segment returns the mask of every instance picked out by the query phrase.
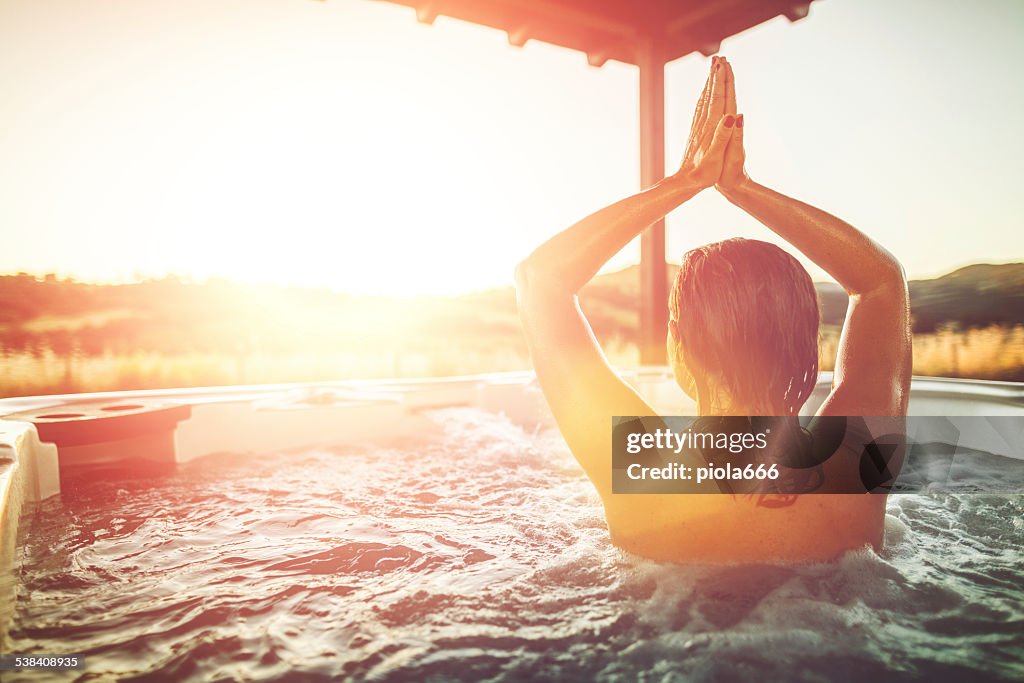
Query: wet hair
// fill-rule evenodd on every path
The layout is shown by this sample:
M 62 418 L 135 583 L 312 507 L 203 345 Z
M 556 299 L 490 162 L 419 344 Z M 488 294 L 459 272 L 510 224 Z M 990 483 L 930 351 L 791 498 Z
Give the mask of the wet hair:
M 771 243 L 755 240 L 736 238 L 695 248 L 685 254 L 670 294 L 670 332 L 684 354 L 686 366 L 698 388 L 712 393 L 723 388 L 735 402 L 763 415 L 796 415 L 813 390 L 818 375 L 818 334 L 820 317 L 816 292 L 809 274 L 794 257 Z

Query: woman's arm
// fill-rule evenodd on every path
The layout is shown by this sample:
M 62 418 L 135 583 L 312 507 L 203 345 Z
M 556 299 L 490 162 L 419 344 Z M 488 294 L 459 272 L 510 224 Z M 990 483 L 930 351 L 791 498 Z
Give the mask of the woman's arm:
M 843 328 L 835 369 L 832 393 L 821 410 L 826 413 L 849 415 L 905 415 L 912 366 L 909 297 L 903 269 L 895 257 L 859 230 L 826 212 L 772 190 L 751 180 L 744 171 L 743 119 L 740 115 L 730 138 L 717 188 L 730 201 L 747 212 L 795 247 L 832 276 L 849 294 L 850 302 Z M 736 107 L 731 66 L 725 63 L 727 107 Z
M 618 415 L 654 415 L 655 411 L 612 369 L 578 304 L 577 291 L 587 282 L 606 260 L 650 224 L 695 194 L 698 190 L 681 178 L 668 178 L 649 190 L 616 203 L 588 217 L 545 243 L 519 265 L 516 271 L 517 303 L 533 365 L 541 388 L 562 434 L 577 460 L 606 502 L 611 494 L 612 465 L 610 452 L 612 417 Z
M 726 96 L 724 73 L 718 70 L 725 60 L 716 57 L 696 109 L 686 153 L 679 171 L 649 189 L 615 203 L 587 217 L 545 242 L 520 263 L 516 275 L 517 283 L 542 283 L 547 295 L 573 295 L 594 276 L 602 266 L 645 229 L 702 190 L 714 184 L 719 178 L 732 122 L 723 120 Z
M 645 229 L 694 196 L 703 188 L 684 174 L 678 173 L 664 179 L 649 189 L 619 201 L 592 214 L 546 241 L 518 265 L 516 273 L 517 286 L 522 289 L 542 287 L 546 298 L 571 297 L 593 278 L 602 266 Z
M 720 175 L 728 132 L 723 119 L 725 90 L 716 59 L 695 113 L 689 144 L 680 171 L 649 189 L 615 203 L 587 217 L 544 243 L 522 262 L 516 270 L 517 302 L 537 377 L 564 438 L 603 498 L 611 495 L 611 417 L 618 415 L 654 415 L 654 411 L 609 365 L 578 305 L 577 293 L 611 257 L 647 227 L 717 180 Z

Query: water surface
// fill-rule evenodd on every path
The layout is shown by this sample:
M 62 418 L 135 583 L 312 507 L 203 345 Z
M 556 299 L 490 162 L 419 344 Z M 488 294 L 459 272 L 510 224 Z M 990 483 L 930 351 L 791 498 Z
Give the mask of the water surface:
M 238 454 L 205 457 L 167 474 L 90 485 L 28 510 L 22 524 L 22 566 L 12 652 L 84 653 L 90 666 L 54 680 L 248 681 L 252 680 L 509 681 L 930 680 L 1024 680 L 1023 499 L 1020 495 L 904 495 L 891 497 L 887 548 L 881 555 L 863 549 L 832 563 L 797 567 L 759 566 L 708 568 L 662 565 L 624 554 L 610 544 L 596 496 L 555 433 L 529 433 L 498 415 L 461 408 L 436 414 L 444 429 L 424 442 L 285 453 L 270 457 Z M 7 674 L 4 681 L 46 680 L 37 674 Z

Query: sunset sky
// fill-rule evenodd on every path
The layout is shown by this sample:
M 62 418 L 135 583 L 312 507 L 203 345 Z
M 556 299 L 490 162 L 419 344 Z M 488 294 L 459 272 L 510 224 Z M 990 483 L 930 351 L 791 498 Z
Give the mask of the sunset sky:
M 420 25 L 409 8 L 362 0 L 0 0 L 0 272 L 56 273 L 86 280 L 121 281 L 166 274 L 323 286 L 359 293 L 452 293 L 508 284 L 514 264 L 542 240 L 591 211 L 638 189 L 637 69 L 615 62 L 590 68 L 582 54 L 534 42 L 515 49 L 500 32 L 441 17 L 433 26 Z M 966 263 L 1024 261 L 1024 194 L 1020 187 L 1024 114 L 1024 1 L 822 0 L 797 24 L 780 18 L 725 41 L 722 49 L 736 69 L 739 104 L 747 123 L 748 169 L 757 180 L 831 211 L 861 228 L 897 254 L 913 278 L 936 276 Z M 697 244 L 737 235 L 771 239 L 770 233 L 709 190 L 670 216 L 669 258 Z M 692 54 L 668 66 L 668 157 L 678 159 L 708 60 Z M 636 262 L 639 250 L 633 244 L 612 266 Z

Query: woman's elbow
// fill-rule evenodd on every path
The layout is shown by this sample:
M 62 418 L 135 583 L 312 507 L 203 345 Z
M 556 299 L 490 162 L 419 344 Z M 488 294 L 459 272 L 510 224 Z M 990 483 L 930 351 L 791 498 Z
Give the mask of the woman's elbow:
M 908 296 L 908 282 L 905 269 L 901 262 L 893 256 L 890 255 L 889 263 L 884 274 L 881 279 L 882 288 L 890 292 L 896 293 L 902 296 Z
M 521 300 L 536 293 L 542 292 L 548 295 L 561 291 L 562 285 L 557 275 L 553 273 L 549 269 L 539 266 L 532 258 L 528 257 L 519 263 L 515 268 L 514 277 L 517 297 Z
M 530 275 L 530 268 L 529 259 L 525 259 L 517 264 L 514 271 L 514 279 L 513 279 L 517 292 L 527 289 L 525 288 L 529 285 Z
M 535 290 L 535 285 L 538 278 L 535 265 L 531 263 L 529 257 L 516 265 L 514 273 L 514 280 L 517 306 L 521 313 L 524 313 L 527 308 Z
M 575 292 L 563 279 L 560 274 L 538 264 L 528 258 L 517 265 L 514 273 L 517 308 L 524 320 L 539 312 L 550 310 L 564 302 L 574 300 Z
M 870 284 L 859 294 L 883 295 L 893 297 L 904 297 L 908 295 L 908 284 L 905 269 L 898 259 L 890 253 L 883 250 L 885 257 L 876 267 L 870 271 L 871 275 Z

